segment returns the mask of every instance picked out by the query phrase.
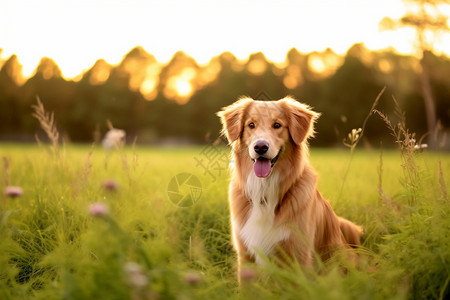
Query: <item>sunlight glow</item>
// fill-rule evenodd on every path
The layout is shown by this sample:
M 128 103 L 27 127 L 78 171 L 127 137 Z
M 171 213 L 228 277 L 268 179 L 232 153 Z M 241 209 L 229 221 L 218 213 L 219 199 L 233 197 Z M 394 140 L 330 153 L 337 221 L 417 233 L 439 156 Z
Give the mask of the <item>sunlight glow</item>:
M 212 60 L 206 67 L 199 75 L 197 79 L 197 80 L 199 87 L 205 86 L 206 85 L 216 80 L 216 79 L 218 75 L 221 70 L 221 66 L 219 62 L 216 60 Z
M 181 97 L 185 97 L 189 95 L 192 91 L 192 85 L 187 81 L 186 80 L 177 78 L 175 81 L 175 87 L 177 94 Z
M 109 70 L 105 69 L 101 69 L 92 74 L 90 78 L 90 83 L 93 85 L 99 85 L 105 83 L 107 79 L 108 79 L 110 74 Z
M 384 73 L 388 74 L 389 73 L 393 70 L 393 66 L 391 62 L 389 60 L 385 59 L 381 59 L 378 63 L 378 69 Z
M 316 73 L 316 78 L 324 78 L 331 75 L 342 65 L 343 61 L 342 57 L 337 56 L 336 54 L 328 50 L 323 53 L 317 54 L 314 53 L 310 55 L 308 63 L 309 67 Z
M 146 79 L 145 79 L 139 89 L 141 93 L 144 97 L 145 99 L 150 101 L 155 99 L 157 95 L 157 91 L 156 89 L 158 81 L 155 79 L 148 78 Z
M 300 69 L 298 65 L 289 65 L 287 69 L 287 75 L 283 80 L 284 85 L 289 89 L 293 89 L 302 84 L 303 82 L 303 77 Z
M 157 95 L 157 87 L 159 83 L 159 74 L 161 70 L 161 66 L 159 64 L 155 63 L 147 66 L 145 70 L 145 77 L 140 85 L 139 90 L 144 97 L 145 99 L 150 101 L 155 99 Z
M 401 0 L 296 1 L 282 0 L 275 2 L 264 0 L 259 2 L 234 0 L 211 4 L 202 0 L 181 1 L 177 0 L 168 0 L 164 2 L 137 0 L 128 1 L 86 0 L 75 1 L 63 0 L 0 0 L 0 46 L 3 50 L 0 54 L 0 62 L 13 54 L 17 54 L 25 77 L 32 75 L 42 57 L 51 57 L 61 69 L 64 78 L 73 78 L 92 67 L 97 60 L 101 58 L 113 65 L 120 63 L 125 53 L 139 44 L 161 63 L 169 62 L 175 52 L 181 50 L 201 64 L 206 64 L 214 57 L 225 51 L 230 51 L 240 60 L 247 60 L 251 53 L 262 52 L 271 61 L 279 63 L 284 61 L 288 50 L 294 47 L 305 53 L 324 50 L 330 48 L 338 54 L 343 54 L 355 43 L 363 42 L 370 51 L 392 47 L 401 53 L 414 53 L 414 32 L 408 29 L 379 33 L 378 24 L 384 17 L 399 18 L 405 13 L 405 7 Z M 433 45 L 436 52 L 450 54 L 450 34 L 443 34 Z M 259 74 L 265 71 L 265 66 L 256 61 L 249 66 L 250 73 Z M 136 89 L 145 81 L 145 76 L 133 83 Z M 450 15 L 450 6 L 445 6 L 442 12 Z M 105 81 L 106 73 L 95 80 Z M 319 62 L 312 62 L 320 70 Z M 140 65 L 126 67 L 134 68 Z
M 265 61 L 260 59 L 255 59 L 249 63 L 247 67 L 248 71 L 254 75 L 262 75 L 266 70 L 267 66 Z
M 187 102 L 194 91 L 192 85 L 189 81 L 184 78 L 180 76 L 173 76 L 167 81 L 167 85 L 164 90 L 164 94 L 167 98 L 175 101 L 180 104 L 183 104 Z
M 179 73 L 170 77 L 167 81 L 164 91 L 164 95 L 169 99 L 175 100 L 178 104 L 183 104 L 187 102 L 195 91 L 194 86 L 194 81 L 197 76 L 197 73 L 195 69 L 190 67 L 187 67 L 182 69 Z
M 326 70 L 326 66 L 323 60 L 317 55 L 311 55 L 313 56 L 309 58 L 309 65 L 312 70 L 317 73 L 321 73 L 325 71 Z
M 296 78 L 292 76 L 288 75 L 283 79 L 283 84 L 284 84 L 286 88 L 291 89 L 295 89 L 299 84 Z

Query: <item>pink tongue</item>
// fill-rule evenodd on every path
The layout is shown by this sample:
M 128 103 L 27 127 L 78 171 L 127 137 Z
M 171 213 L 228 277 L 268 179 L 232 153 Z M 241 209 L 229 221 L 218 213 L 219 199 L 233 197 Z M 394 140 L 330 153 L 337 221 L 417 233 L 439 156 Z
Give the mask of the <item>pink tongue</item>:
M 266 177 L 270 174 L 271 168 L 271 164 L 270 160 L 261 160 L 257 159 L 254 164 L 254 171 L 256 176 L 265 178 Z

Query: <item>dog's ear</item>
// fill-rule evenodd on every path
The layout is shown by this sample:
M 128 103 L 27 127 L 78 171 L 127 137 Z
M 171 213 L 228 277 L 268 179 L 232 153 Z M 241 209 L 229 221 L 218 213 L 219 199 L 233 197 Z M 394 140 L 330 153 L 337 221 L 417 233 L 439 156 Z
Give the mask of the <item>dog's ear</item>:
M 301 143 L 314 135 L 314 124 L 320 115 L 320 114 L 313 111 L 311 109 L 308 105 L 299 102 L 289 97 L 280 100 L 285 112 L 286 116 L 288 120 L 288 127 L 291 137 L 295 144 L 300 145 Z
M 222 133 L 225 134 L 231 144 L 238 139 L 241 135 L 243 128 L 244 117 L 248 106 L 250 105 L 253 100 L 249 98 L 244 98 L 239 100 L 233 104 L 223 108 L 217 114 L 221 120 L 223 126 Z

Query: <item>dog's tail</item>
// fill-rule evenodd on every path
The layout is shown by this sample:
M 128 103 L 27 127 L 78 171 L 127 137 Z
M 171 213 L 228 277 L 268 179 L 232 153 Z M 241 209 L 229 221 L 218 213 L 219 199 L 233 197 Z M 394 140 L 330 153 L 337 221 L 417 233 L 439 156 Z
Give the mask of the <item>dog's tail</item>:
M 352 247 L 356 247 L 360 245 L 361 245 L 361 243 L 360 239 L 363 232 L 363 228 L 362 227 L 357 225 L 346 219 L 339 217 L 338 216 L 340 227 L 340 229 L 344 236 L 348 244 Z

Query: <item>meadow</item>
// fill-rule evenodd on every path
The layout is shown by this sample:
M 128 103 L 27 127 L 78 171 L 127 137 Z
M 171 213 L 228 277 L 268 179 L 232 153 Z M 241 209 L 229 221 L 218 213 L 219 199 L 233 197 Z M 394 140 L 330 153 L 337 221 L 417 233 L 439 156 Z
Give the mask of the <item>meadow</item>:
M 325 272 L 306 270 L 294 263 L 284 269 L 269 260 L 266 266 L 247 270 L 246 277 L 240 289 L 236 279 L 236 256 L 230 243 L 229 216 L 227 197 L 229 174 L 227 169 L 229 148 L 212 145 L 180 148 L 133 146 L 107 152 L 98 146 L 61 145 L 57 150 L 45 145 L 0 144 L 1 167 L 0 172 L 0 187 L 15 186 L 22 188 L 21 192 L 0 195 L 0 299 L 317 299 L 445 299 L 450 297 L 450 198 L 448 194 L 450 167 L 450 154 L 439 152 L 407 153 L 395 150 L 379 150 L 311 149 L 311 162 L 320 175 L 319 189 L 331 203 L 337 213 L 363 226 L 365 231 L 358 267 L 349 266 L 345 276 L 338 265 L 330 261 Z

